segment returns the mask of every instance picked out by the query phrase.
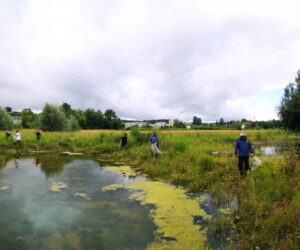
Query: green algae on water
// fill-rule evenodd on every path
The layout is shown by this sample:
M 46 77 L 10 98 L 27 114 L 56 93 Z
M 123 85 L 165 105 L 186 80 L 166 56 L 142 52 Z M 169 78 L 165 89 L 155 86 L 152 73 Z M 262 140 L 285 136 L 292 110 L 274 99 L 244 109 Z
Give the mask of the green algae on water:
M 103 167 L 103 170 L 111 172 L 115 172 L 120 173 L 124 176 L 132 177 L 136 177 L 137 174 L 136 173 L 130 166 L 106 166 L 108 167 Z
M 50 189 L 51 190 L 54 192 L 59 192 L 63 189 L 67 188 L 69 186 L 65 183 L 59 182 L 53 182 L 52 184 L 51 182 Z
M 0 186 L 0 191 L 4 191 L 9 189 L 9 186 Z
M 115 190 L 119 188 L 126 188 L 132 191 L 131 199 L 138 200 L 144 205 L 154 205 L 155 209 L 152 210 L 151 215 L 155 224 L 157 225 L 156 240 L 148 245 L 148 249 L 207 249 L 208 247 L 206 243 L 206 230 L 193 223 L 193 216 L 200 216 L 205 220 L 209 220 L 210 216 L 206 214 L 204 210 L 199 207 L 199 200 L 190 198 L 186 195 L 187 190 L 162 182 L 143 179 L 133 184 L 115 185 L 115 184 L 107 186 L 102 190 Z M 123 169 L 117 167 L 112 170 L 114 171 L 118 171 L 122 173 Z M 128 166 L 126 171 L 129 171 Z
M 74 197 L 78 197 L 87 199 L 88 200 L 92 199 L 86 195 L 88 194 L 81 192 L 76 192 L 72 195 L 74 195 Z

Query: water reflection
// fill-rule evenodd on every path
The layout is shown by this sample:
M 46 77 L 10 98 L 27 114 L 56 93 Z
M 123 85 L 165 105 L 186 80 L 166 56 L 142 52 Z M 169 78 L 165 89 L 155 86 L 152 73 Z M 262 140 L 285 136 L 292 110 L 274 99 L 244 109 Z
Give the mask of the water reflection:
M 207 223 L 200 218 L 196 217 L 194 218 L 194 222 L 208 228 L 208 241 L 212 249 L 227 249 L 226 247 L 230 245 L 230 243 L 235 241 L 238 237 L 236 230 L 235 230 L 233 222 L 230 216 L 236 214 L 238 209 L 238 197 L 234 196 L 224 193 L 219 197 L 215 197 L 210 193 L 206 192 L 202 193 L 203 201 L 201 202 L 201 206 L 206 212 L 208 214 L 212 216 L 212 219 Z
M 12 158 L 6 155 L 0 155 L 0 170 L 5 167 L 8 162 L 8 161 Z
M 41 169 L 48 178 L 53 176 L 57 176 L 63 171 L 65 164 L 67 164 L 73 161 L 74 159 L 75 158 L 68 157 L 64 157 L 51 154 L 47 154 L 47 155 L 36 156 L 35 161 L 35 165 Z
M 19 168 L 20 164 L 20 155 L 18 152 L 15 156 L 15 167 L 18 168 Z
M 102 186 L 129 181 L 120 174 L 101 170 L 97 162 L 89 160 L 74 160 L 74 158 L 45 155 L 34 158 L 14 158 L 7 162 L 0 172 L 0 192 L 0 239 L 0 249 L 127 249 L 145 249 L 148 243 L 153 241 L 155 227 L 148 215 L 149 208 L 142 206 L 138 202 L 129 199 L 129 191 L 124 189 L 117 192 L 102 192 Z M 18 171 L 16 171 L 16 163 L 18 159 Z M 60 187 L 53 191 L 52 186 Z
M 275 146 L 264 146 L 266 147 L 262 147 L 260 148 L 263 154 L 269 156 L 275 155 L 277 154 L 277 150 Z

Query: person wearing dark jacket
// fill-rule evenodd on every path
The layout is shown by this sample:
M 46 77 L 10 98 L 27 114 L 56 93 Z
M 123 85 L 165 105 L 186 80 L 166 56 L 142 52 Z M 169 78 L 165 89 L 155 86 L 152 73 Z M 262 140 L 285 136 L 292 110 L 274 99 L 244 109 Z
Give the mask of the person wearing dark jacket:
M 157 134 L 154 132 L 153 132 L 150 137 L 150 141 L 151 147 L 152 156 L 156 156 L 155 157 L 159 155 L 160 154 L 161 154 L 160 150 L 159 149 L 159 142 Z
M 125 132 L 121 138 L 120 143 L 120 148 L 126 148 L 127 146 L 127 135 Z
M 247 140 L 247 136 L 246 134 L 242 132 L 240 135 L 240 136 L 239 140 L 238 138 L 235 144 L 235 155 L 238 156 L 238 168 L 242 176 L 246 175 L 246 174 L 250 167 L 249 164 L 249 155 L 254 153 L 252 146 L 252 144 Z
M 39 142 L 41 138 L 41 133 L 38 129 L 35 133 L 37 142 Z
M 5 138 L 8 139 L 11 135 L 12 134 L 8 131 L 6 131 L 5 134 Z

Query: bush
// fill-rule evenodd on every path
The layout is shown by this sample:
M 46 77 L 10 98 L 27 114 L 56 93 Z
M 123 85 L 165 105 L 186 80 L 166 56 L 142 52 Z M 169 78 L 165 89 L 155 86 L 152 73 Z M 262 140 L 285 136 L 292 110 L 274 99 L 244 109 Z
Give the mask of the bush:
M 5 109 L 0 108 L 0 129 L 3 130 L 9 130 L 13 128 L 13 122 L 11 117 L 7 112 Z
M 66 128 L 70 131 L 77 131 L 81 129 L 81 128 L 76 118 L 75 118 L 72 114 L 68 120 L 68 128 Z
M 42 130 L 47 131 L 60 131 L 67 130 L 68 128 L 68 123 L 67 119 L 65 115 L 59 108 L 59 107 L 54 105 L 46 104 L 43 109 L 42 113 L 41 114 L 41 126 Z
M 134 141 L 134 142 L 139 143 L 144 143 L 148 141 L 149 134 L 145 134 L 141 133 L 140 129 L 136 127 L 132 127 L 130 130 L 130 134 Z

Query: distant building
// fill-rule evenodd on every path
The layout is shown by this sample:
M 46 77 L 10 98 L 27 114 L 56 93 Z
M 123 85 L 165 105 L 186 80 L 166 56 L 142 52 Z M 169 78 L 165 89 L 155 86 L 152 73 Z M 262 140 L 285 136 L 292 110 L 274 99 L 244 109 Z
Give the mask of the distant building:
M 155 128 L 168 127 L 173 126 L 173 120 L 165 119 L 159 119 L 157 120 L 123 120 L 123 122 L 125 126 L 125 128 L 129 128 L 133 126 L 143 127 L 144 126 L 150 126 Z
M 159 128 L 163 127 L 168 126 L 168 123 L 166 122 L 156 122 L 153 124 L 149 124 L 155 128 Z
M 170 119 L 168 123 L 169 128 L 170 127 L 173 127 L 174 125 L 174 120 L 172 119 Z
M 15 112 L 17 111 L 11 113 L 11 117 L 13 121 L 13 124 L 16 125 L 20 125 L 22 122 L 22 117 L 20 112 Z
M 143 121 L 127 120 L 123 120 L 123 122 L 125 126 L 125 128 L 129 128 L 133 126 L 137 126 L 139 127 L 146 126 L 147 124 L 147 123 Z
M 191 129 L 192 127 L 193 126 L 189 123 L 187 123 L 185 124 L 187 129 Z

